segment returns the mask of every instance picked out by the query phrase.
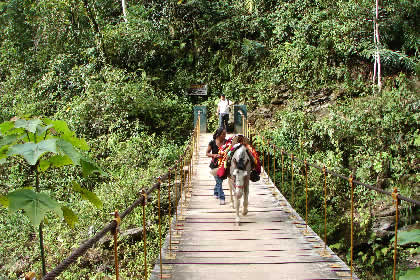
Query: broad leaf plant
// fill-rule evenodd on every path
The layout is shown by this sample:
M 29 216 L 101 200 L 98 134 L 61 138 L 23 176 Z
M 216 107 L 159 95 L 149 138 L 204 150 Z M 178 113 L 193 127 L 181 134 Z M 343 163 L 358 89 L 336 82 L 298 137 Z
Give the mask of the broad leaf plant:
M 35 174 L 34 186 L 27 186 L 13 191 L 4 196 L 0 196 L 0 203 L 12 213 L 22 209 L 24 215 L 28 217 L 32 225 L 39 230 L 40 244 L 43 274 L 46 274 L 42 232 L 42 223 L 48 212 L 53 212 L 64 219 L 67 224 L 73 227 L 78 220 L 77 215 L 68 207 L 61 204 L 40 189 L 40 176 L 50 168 L 60 168 L 70 165 L 80 166 L 84 178 L 94 173 L 105 174 L 84 152 L 88 151 L 89 147 L 84 138 L 77 138 L 74 132 L 69 129 L 66 121 L 34 118 L 28 120 L 15 118 L 10 121 L 3 122 L 0 126 L 0 164 L 4 164 L 12 157 L 20 157 L 25 160 L 20 163 L 29 165 Z M 72 189 L 98 208 L 102 208 L 102 203 L 94 193 L 80 186 L 77 182 L 72 182 Z

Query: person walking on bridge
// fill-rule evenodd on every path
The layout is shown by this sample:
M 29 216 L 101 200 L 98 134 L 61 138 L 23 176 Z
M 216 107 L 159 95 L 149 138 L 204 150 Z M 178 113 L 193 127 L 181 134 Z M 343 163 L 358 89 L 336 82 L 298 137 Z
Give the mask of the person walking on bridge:
M 220 147 L 224 145 L 226 141 L 226 131 L 223 127 L 219 127 L 216 131 L 213 136 L 213 140 L 210 141 L 206 152 L 206 156 L 212 158 L 210 165 L 211 171 L 212 176 L 215 178 L 216 184 L 214 188 L 214 197 L 220 200 L 220 204 L 223 205 L 225 204 L 225 197 L 224 192 L 222 186 L 223 180 L 217 176 L 218 164 L 218 159 L 220 156 L 218 152 Z
M 217 112 L 219 119 L 219 127 L 222 127 L 226 129 L 226 131 L 228 130 L 229 112 L 229 106 L 233 104 L 230 100 L 226 99 L 225 95 L 223 94 L 221 94 L 219 103 L 218 104 Z

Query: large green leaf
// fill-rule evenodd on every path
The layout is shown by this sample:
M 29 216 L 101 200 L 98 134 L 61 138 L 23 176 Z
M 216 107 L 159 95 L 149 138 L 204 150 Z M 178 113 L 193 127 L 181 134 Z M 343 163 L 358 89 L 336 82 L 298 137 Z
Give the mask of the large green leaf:
M 73 163 L 73 161 L 66 155 L 55 155 L 50 158 L 49 161 L 54 167 L 60 167 L 68 165 L 72 165 Z
M 0 195 L 0 203 L 3 207 L 8 208 L 9 204 L 8 198 L 6 196 Z
M 66 206 L 62 206 L 61 209 L 63 213 L 63 216 L 65 221 L 69 226 L 73 228 L 75 224 L 76 223 L 78 222 L 78 218 L 76 214 L 69 208 Z
M 30 165 L 35 165 L 37 161 L 43 154 L 47 152 L 51 152 L 56 153 L 56 139 L 49 139 L 36 143 L 30 142 L 23 144 L 18 144 L 10 147 L 8 151 L 8 155 L 17 155 L 15 154 L 21 155 L 25 158 Z
M 102 176 L 106 176 L 106 173 L 99 168 L 92 160 L 87 157 L 84 157 L 80 159 L 80 163 L 82 168 L 82 173 L 84 177 L 86 177 L 94 173 L 98 173 L 102 175 Z
M 45 123 L 52 125 L 57 132 L 59 133 L 61 138 L 70 143 L 75 147 L 79 148 L 83 150 L 89 150 L 89 147 L 85 139 L 76 137 L 74 132 L 70 130 L 66 122 L 61 120 L 56 120 L 44 119 Z
M 420 133 L 419 135 L 415 135 L 414 144 L 417 148 L 418 147 L 420 146 Z
M 96 194 L 88 190 L 81 187 L 77 182 L 73 182 L 72 184 L 73 190 L 81 194 L 82 198 L 89 201 L 90 202 L 95 206 L 100 209 L 102 208 L 103 204 L 101 200 L 96 196 Z
M 411 243 L 420 243 L 420 229 L 413 229 L 415 230 L 407 231 L 402 231 L 398 232 L 398 244 L 401 245 L 405 245 Z M 393 241 L 395 240 L 395 236 L 392 240 Z
M 50 165 L 50 161 L 48 160 L 42 160 L 41 158 L 39 165 L 39 170 L 42 172 L 46 171 L 49 167 Z
M 399 280 L 416 280 L 420 279 L 420 267 L 416 267 L 418 268 L 412 269 L 407 271 L 406 274 L 400 277 Z
M 74 146 L 82 150 L 87 151 L 89 150 L 89 146 L 86 141 L 86 140 L 82 138 L 72 137 L 64 137 L 62 138 L 69 142 Z
M 52 125 L 42 126 L 40 126 L 40 125 L 36 127 L 36 135 L 43 135 L 48 129 L 52 127 Z
M 23 128 L 28 131 L 34 133 L 36 132 L 38 126 L 42 124 L 42 121 L 39 119 L 23 120 L 25 119 L 19 119 L 15 121 L 15 128 Z
M 7 132 L 11 130 L 13 127 L 14 129 L 14 123 L 10 121 L 7 121 L 0 124 L 0 131 L 1 135 L 7 135 Z
M 59 149 L 59 151 L 63 153 L 69 157 L 75 165 L 80 165 L 80 161 L 81 155 L 73 146 L 72 144 L 64 140 L 60 139 L 58 140 L 57 141 L 57 146 Z
M 9 146 L 5 145 L 6 146 L 0 146 L 0 164 L 2 164 L 6 162 L 7 154 Z
M 28 189 L 19 189 L 7 195 L 9 202 L 9 210 L 13 213 L 20 209 L 24 209 L 24 213 L 29 219 L 34 227 L 40 226 L 39 225 L 44 218 L 46 213 L 50 211 L 54 211 L 56 213 L 60 216 L 62 216 L 62 211 L 60 205 L 54 200 L 45 193 L 37 193 L 32 190 Z
M 18 136 L 14 135 L 7 135 L 9 136 L 5 136 L 1 138 L 0 139 L 0 147 L 5 145 L 9 145 L 15 143 L 18 138 Z
M 67 124 L 65 121 L 59 120 L 54 120 L 44 119 L 45 123 L 52 125 L 54 128 L 60 135 L 65 136 L 74 136 L 74 132 L 69 129 Z

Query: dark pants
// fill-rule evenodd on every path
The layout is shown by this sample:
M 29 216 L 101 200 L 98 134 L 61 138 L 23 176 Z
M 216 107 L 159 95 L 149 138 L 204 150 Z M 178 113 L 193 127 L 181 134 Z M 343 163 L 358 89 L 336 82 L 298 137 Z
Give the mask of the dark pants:
M 226 132 L 228 128 L 229 114 L 228 114 L 223 113 L 219 114 L 219 127 L 224 127 L 226 130 Z

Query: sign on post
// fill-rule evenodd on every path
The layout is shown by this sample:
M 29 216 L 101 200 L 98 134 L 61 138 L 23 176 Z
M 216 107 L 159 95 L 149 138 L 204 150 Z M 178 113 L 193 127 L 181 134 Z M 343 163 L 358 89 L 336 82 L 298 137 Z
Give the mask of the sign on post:
M 188 90 L 188 94 L 191 95 L 207 95 L 207 84 L 194 84 L 193 86 L 192 84 Z

